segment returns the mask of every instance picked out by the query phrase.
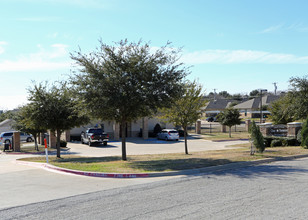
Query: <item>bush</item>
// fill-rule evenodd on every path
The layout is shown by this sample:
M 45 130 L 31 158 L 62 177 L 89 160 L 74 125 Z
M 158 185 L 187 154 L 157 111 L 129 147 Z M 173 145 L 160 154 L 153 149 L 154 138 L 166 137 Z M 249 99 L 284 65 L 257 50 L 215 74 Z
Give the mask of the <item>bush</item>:
M 285 146 L 298 146 L 299 144 L 299 143 L 296 138 L 280 137 L 276 137 L 273 136 L 269 137 L 264 137 L 264 142 L 266 147 L 270 147 Z M 275 142 L 272 145 L 272 143 L 274 140 Z M 280 144 L 281 142 L 281 146 Z
M 282 146 L 283 145 L 282 140 L 278 139 L 274 139 L 273 141 L 272 139 L 271 146 L 271 147 L 275 147 Z
M 301 144 L 304 148 L 308 148 L 308 117 L 305 121 L 301 130 Z
M 298 146 L 299 144 L 299 143 L 296 138 L 286 138 L 285 140 L 287 141 L 287 145 L 285 146 Z
M 276 137 L 264 137 L 264 141 L 265 147 L 271 147 L 271 144 L 272 140 L 276 139 L 274 138 Z
M 60 147 L 66 147 L 67 146 L 67 142 L 63 140 L 60 140 Z
M 304 143 L 303 147 L 306 149 L 308 148 L 308 137 L 304 140 L 303 144 Z
M 256 148 L 259 151 L 257 152 L 261 152 L 261 153 L 265 150 L 265 146 L 263 136 L 261 132 L 260 131 L 259 127 L 257 127 L 254 121 L 253 121 L 251 129 L 251 137 L 253 144 Z

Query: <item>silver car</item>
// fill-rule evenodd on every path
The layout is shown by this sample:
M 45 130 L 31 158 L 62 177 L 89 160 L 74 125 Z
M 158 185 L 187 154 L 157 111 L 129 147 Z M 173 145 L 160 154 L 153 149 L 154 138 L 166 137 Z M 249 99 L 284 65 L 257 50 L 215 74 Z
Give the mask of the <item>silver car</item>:
M 179 134 L 177 130 L 173 129 L 164 129 L 159 133 L 158 133 L 157 137 L 158 139 L 162 139 L 167 141 L 170 140 L 174 140 L 178 141 L 179 139 Z
M 3 143 L 7 143 L 10 144 L 12 141 L 12 137 L 14 132 L 13 131 L 11 132 L 4 132 L 0 134 L 0 145 L 5 144 Z M 34 140 L 32 135 L 31 135 L 21 132 L 20 135 L 20 141 L 32 142 Z

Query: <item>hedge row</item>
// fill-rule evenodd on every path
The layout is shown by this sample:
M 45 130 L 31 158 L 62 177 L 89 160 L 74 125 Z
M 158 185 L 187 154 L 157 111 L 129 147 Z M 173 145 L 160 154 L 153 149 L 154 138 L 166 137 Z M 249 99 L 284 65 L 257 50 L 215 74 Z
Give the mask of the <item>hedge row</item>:
M 264 137 L 265 148 L 266 147 L 271 147 L 288 146 L 299 146 L 300 144 L 300 143 L 296 138 L 282 137 L 275 137 L 271 136 L 273 137 Z

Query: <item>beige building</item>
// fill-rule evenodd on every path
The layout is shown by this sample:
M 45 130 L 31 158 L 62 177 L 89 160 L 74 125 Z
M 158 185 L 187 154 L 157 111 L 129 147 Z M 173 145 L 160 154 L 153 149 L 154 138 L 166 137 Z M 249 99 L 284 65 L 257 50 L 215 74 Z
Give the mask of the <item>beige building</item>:
M 165 123 L 161 120 L 157 118 L 148 118 L 146 117 L 130 123 L 127 123 L 126 128 L 126 137 L 140 137 L 142 133 L 142 138 L 148 138 L 148 134 L 152 132 L 153 132 L 154 128 L 157 123 L 163 128 L 174 128 L 174 125 L 171 123 Z M 72 140 L 76 139 L 77 141 L 82 131 L 84 131 L 88 128 L 93 127 L 102 127 L 105 132 L 109 134 L 110 139 L 114 139 L 117 140 L 120 138 L 121 134 L 121 130 L 120 125 L 112 121 L 96 121 L 98 122 L 93 122 L 87 125 L 70 130 L 70 135 Z

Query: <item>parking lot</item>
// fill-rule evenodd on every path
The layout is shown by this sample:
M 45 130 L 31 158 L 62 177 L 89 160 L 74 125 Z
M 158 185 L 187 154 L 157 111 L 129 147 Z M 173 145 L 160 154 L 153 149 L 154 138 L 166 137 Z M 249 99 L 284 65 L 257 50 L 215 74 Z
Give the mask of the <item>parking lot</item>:
M 181 137 L 179 141 L 169 141 L 159 140 L 152 138 L 145 140 L 138 138 L 127 138 L 126 148 L 127 150 L 127 155 L 155 154 L 175 153 L 179 153 L 184 152 L 184 139 Z M 79 142 L 71 142 L 67 144 L 70 149 L 67 153 L 85 156 L 95 156 L 99 157 L 104 156 L 121 156 L 121 141 L 110 141 L 107 146 L 99 145 L 89 147 L 88 145 L 82 144 Z M 238 140 L 234 141 L 214 142 L 206 140 L 200 138 L 201 136 L 196 135 L 188 138 L 188 148 L 189 152 L 194 152 L 214 150 L 221 150 L 235 148 L 231 145 L 246 143 L 249 141 Z

